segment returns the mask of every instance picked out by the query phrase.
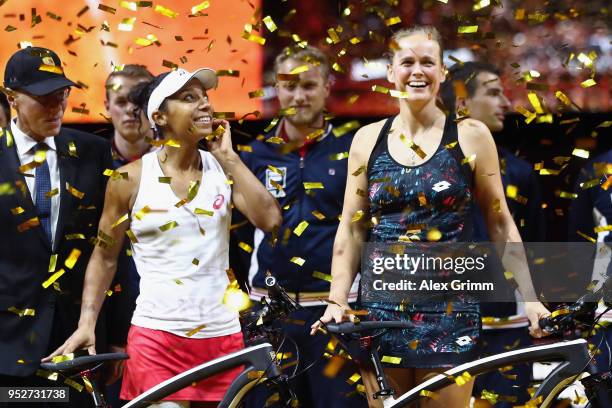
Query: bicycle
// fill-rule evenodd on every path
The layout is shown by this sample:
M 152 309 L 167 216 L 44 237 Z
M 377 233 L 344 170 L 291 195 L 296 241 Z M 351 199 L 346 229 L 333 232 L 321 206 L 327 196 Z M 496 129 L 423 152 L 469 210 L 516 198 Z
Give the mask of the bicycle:
M 612 375 L 608 372 L 598 374 L 591 372 L 587 341 L 583 339 L 572 340 L 524 348 L 482 358 L 450 369 L 429 379 L 396 398 L 394 390 L 388 385 L 373 339 L 382 334 L 380 330 L 396 329 L 412 327 L 410 322 L 388 321 L 365 321 L 354 323 L 325 324 L 326 331 L 342 338 L 342 344 L 358 340 L 362 349 L 366 351 L 375 371 L 379 388 L 373 397 L 382 399 L 385 408 L 407 407 L 423 398 L 427 398 L 440 389 L 451 384 L 466 372 L 473 376 L 516 363 L 558 360 L 562 361 L 544 380 L 535 392 L 532 401 L 541 401 L 540 407 L 548 408 L 565 386 L 581 378 L 585 369 L 591 376 L 587 386 L 587 396 L 593 408 L 612 407 Z M 233 367 L 244 366 L 243 371 L 231 384 L 219 406 L 221 408 L 237 408 L 252 388 L 263 383 L 278 389 L 280 403 L 288 406 L 296 399 L 289 385 L 290 376 L 283 372 L 277 359 L 276 350 L 280 349 L 284 340 L 275 323 L 286 317 L 299 307 L 272 278 L 267 278 L 269 300 L 263 299 L 261 310 L 242 316 L 248 341 L 258 343 L 242 350 L 197 366 L 159 384 L 125 405 L 124 408 L 142 408 L 154 403 L 191 384 Z M 553 332 L 562 330 L 593 311 L 599 298 L 612 299 L 612 277 L 600 290 L 583 296 L 577 302 L 541 321 L 541 325 L 546 331 Z M 81 375 L 92 367 L 113 359 L 125 357 L 111 354 L 102 354 L 82 357 L 59 363 L 42 363 L 41 368 L 60 372 L 64 375 Z M 106 407 L 102 397 L 96 394 L 97 387 L 93 386 L 93 397 L 97 407 Z M 363 336 L 363 332 L 377 331 L 373 336 Z

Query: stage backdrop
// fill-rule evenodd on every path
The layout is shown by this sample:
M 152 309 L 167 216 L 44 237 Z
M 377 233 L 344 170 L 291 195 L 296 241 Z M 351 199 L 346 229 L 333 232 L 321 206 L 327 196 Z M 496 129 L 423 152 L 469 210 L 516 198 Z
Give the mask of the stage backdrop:
M 0 0 L 0 14 L 2 21 L 0 36 L 0 73 L 3 78 L 6 61 L 25 42 L 53 49 L 62 59 L 65 72 L 69 78 L 82 84 L 81 89 L 75 89 L 70 97 L 65 120 L 69 122 L 101 122 L 107 114 L 104 107 L 104 81 L 114 67 L 130 63 L 144 64 L 155 75 L 177 66 L 190 70 L 203 66 L 222 71 L 218 89 L 210 94 L 215 110 L 219 112 L 233 112 L 240 117 L 250 112 L 261 111 L 261 98 L 249 98 L 248 93 L 262 88 L 262 46 L 257 41 L 261 33 L 252 30 L 250 39 L 244 39 L 245 25 L 253 22 L 252 17 L 259 8 L 260 0 L 226 1 L 175 0 L 158 2 L 145 1 L 27 0 Z

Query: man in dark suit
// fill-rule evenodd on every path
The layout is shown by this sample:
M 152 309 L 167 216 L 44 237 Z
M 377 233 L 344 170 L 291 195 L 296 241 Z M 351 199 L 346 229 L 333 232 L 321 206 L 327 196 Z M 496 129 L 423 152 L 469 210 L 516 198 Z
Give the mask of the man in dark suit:
M 103 207 L 106 179 L 102 172 L 112 167 L 109 143 L 97 136 L 61 127 L 70 90 L 75 84 L 64 76 L 60 59 L 53 51 L 44 48 L 28 47 L 17 52 L 9 59 L 5 69 L 4 90 L 17 116 L 0 135 L 0 228 L 2 239 L 0 250 L 0 386 L 65 386 L 63 379 L 51 383 L 37 372 L 41 359 L 59 346 L 77 328 L 85 269 L 93 246 L 90 240 L 96 236 L 98 220 Z M 85 391 L 81 392 L 71 389 L 69 406 L 82 407 L 90 405 L 90 398 Z M 97 327 L 99 351 L 106 349 L 106 327 Z M 105 326 L 105 319 L 100 319 L 101 326 Z

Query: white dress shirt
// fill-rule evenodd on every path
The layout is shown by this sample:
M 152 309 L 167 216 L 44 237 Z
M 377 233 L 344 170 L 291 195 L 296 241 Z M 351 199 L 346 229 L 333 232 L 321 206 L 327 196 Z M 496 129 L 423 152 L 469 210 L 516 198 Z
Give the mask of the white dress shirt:
M 50 216 L 52 240 L 52 246 L 55 241 L 55 237 L 60 205 L 60 175 L 59 171 L 56 146 L 54 136 L 44 138 L 43 142 L 49 147 L 46 153 L 46 159 L 50 172 L 51 190 L 58 189 L 58 193 L 51 197 L 51 212 Z M 10 125 L 21 166 L 33 162 L 36 151 L 35 147 L 39 143 L 19 129 L 16 123 L 16 120 L 12 120 Z M 26 183 L 34 204 L 36 199 L 35 184 L 35 168 L 23 173 Z

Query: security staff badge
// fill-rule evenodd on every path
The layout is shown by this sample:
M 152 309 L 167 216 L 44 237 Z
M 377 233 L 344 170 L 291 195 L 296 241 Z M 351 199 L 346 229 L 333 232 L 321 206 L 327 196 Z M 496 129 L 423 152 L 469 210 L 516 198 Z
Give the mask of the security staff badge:
M 286 185 L 286 179 L 287 167 L 279 167 L 273 169 L 267 168 L 265 175 L 265 185 L 268 190 L 274 197 L 279 198 L 285 197 L 286 195 L 285 189 Z

